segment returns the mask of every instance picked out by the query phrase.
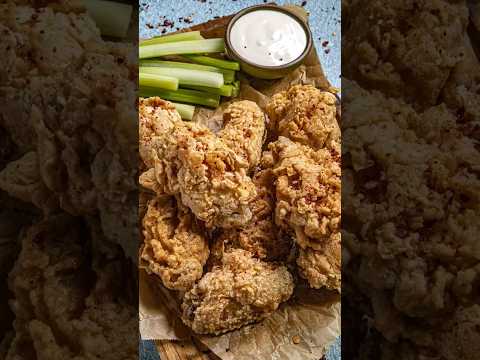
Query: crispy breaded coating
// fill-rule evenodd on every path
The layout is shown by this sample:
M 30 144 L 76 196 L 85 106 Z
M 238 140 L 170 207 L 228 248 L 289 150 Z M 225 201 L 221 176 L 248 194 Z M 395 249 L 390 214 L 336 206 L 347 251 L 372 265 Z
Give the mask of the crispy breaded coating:
M 164 286 L 170 289 L 188 291 L 203 274 L 203 268 L 208 258 L 209 253 L 208 242 L 205 236 L 205 230 L 196 221 L 192 213 L 186 208 L 170 197 L 153 199 L 149 202 L 147 211 L 143 219 L 143 228 L 144 242 L 141 252 L 141 258 L 145 263 L 147 272 L 156 274 L 160 277 Z
M 335 250 L 340 244 L 341 198 L 340 194 L 341 182 L 340 155 L 334 150 L 323 149 L 315 151 L 308 147 L 295 143 L 281 136 L 277 142 L 270 144 L 269 148 L 276 163 L 273 169 L 273 173 L 276 178 L 276 198 L 275 221 L 278 226 L 291 233 L 304 253 L 298 261 L 301 275 L 306 277 L 312 287 L 319 288 L 325 286 L 332 289 L 340 290 L 340 251 Z M 315 254 L 305 255 L 313 250 Z M 321 253 L 328 250 L 325 254 Z
M 164 157 L 162 150 L 167 142 L 173 131 L 176 123 L 182 121 L 180 116 L 172 103 L 163 100 L 157 97 L 150 98 L 140 98 L 138 107 L 139 115 L 139 152 L 140 156 L 147 168 L 151 168 L 155 166 L 155 161 Z
M 275 224 L 274 217 L 275 204 L 274 183 L 275 179 L 273 175 L 272 168 L 266 168 L 258 171 L 254 176 L 253 181 L 256 187 L 257 195 L 253 200 L 251 204 L 252 214 L 252 219 L 244 228 L 224 230 L 214 241 L 212 252 L 217 252 L 213 255 L 217 260 L 222 258 L 223 252 L 227 252 L 233 248 L 240 248 L 248 251 L 258 258 L 273 261 L 284 260 L 290 252 L 292 245 L 292 240 L 286 233 Z
M 381 0 L 368 1 L 360 0 L 352 0 L 348 10 L 352 15 L 342 31 L 344 67 L 343 74 L 346 78 L 360 82 L 366 89 L 382 91 L 385 95 L 404 99 L 408 102 L 424 106 L 430 106 L 435 104 L 452 70 L 464 58 L 464 37 L 468 22 L 468 9 L 465 1 L 446 1 L 442 0 L 422 1 L 399 0 L 386 2 Z
M 179 191 L 176 175 L 176 143 L 174 135 L 176 126 L 182 126 L 182 121 L 178 113 L 172 103 L 163 100 L 157 97 L 153 97 L 145 99 L 140 98 L 139 103 L 139 153 L 146 169 L 140 176 L 139 181 L 140 185 L 158 195 L 173 195 Z
M 351 161 L 343 172 L 343 196 L 347 205 L 343 210 L 347 220 L 343 226 L 352 234 L 343 238 L 343 249 L 349 261 L 344 268 L 344 277 L 365 294 L 373 310 L 375 327 L 390 341 L 406 341 L 412 343 L 414 355 L 425 351 L 437 358 L 454 359 L 467 358 L 472 345 L 462 340 L 463 336 L 471 340 L 473 333 L 465 319 L 455 319 L 463 306 L 478 303 L 478 280 L 480 276 L 480 250 L 478 239 L 480 228 L 480 183 L 478 172 L 480 165 L 480 154 L 477 140 L 471 132 L 464 133 L 462 114 L 450 111 L 444 103 L 419 112 L 402 100 L 389 98 L 378 92 L 367 91 L 355 83 L 347 81 L 348 90 L 344 99 L 343 136 L 344 153 Z M 448 346 L 437 342 L 436 338 L 449 341 Z M 391 326 L 391 319 L 395 319 L 396 326 Z
M 271 130 L 279 136 L 283 136 L 301 144 L 309 146 L 316 150 L 325 147 L 330 147 L 332 141 L 338 141 L 340 136 L 340 130 L 336 118 L 336 97 L 331 93 L 320 90 L 311 85 L 296 85 L 291 87 L 287 90 L 274 95 L 271 100 L 267 105 L 266 110 L 271 122 Z
M 185 123 L 184 127 L 177 127 L 175 134 L 177 145 L 178 171 L 177 177 L 179 184 L 181 198 L 184 205 L 188 206 L 199 219 L 205 222 L 208 227 L 216 226 L 226 228 L 239 227 L 248 223 L 253 215 L 249 205 L 256 194 L 256 190 L 251 178 L 247 176 L 248 165 L 242 160 L 220 139 L 205 127 L 194 123 Z
M 281 303 L 287 301 L 292 294 L 294 285 L 292 276 L 285 266 L 277 265 L 256 259 L 248 252 L 239 248 L 224 255 L 221 266 L 216 267 L 202 278 L 195 287 L 186 294 L 182 304 L 182 320 L 198 334 L 218 334 L 237 329 L 248 324 L 265 318 L 278 308 Z
M 14 338 L 10 345 L 6 359 L 10 360 L 25 359 L 129 359 L 138 355 L 138 340 L 136 335 L 138 326 L 137 288 L 130 272 L 136 272 L 136 267 L 129 268 L 119 248 L 106 241 L 102 235 L 90 237 L 89 231 L 82 220 L 62 214 L 37 223 L 30 227 L 21 242 L 22 248 L 14 267 L 9 276 L 9 288 L 16 297 L 10 301 L 16 317 L 14 323 L 15 331 Z M 91 241 L 103 249 L 91 256 Z
M 296 241 L 303 247 L 321 248 L 321 242 L 328 239 L 339 231 L 340 221 L 340 173 L 339 154 L 325 150 L 314 151 L 307 147 L 300 145 L 282 137 L 276 142 L 271 144 L 270 149 L 278 156 L 278 160 L 273 170 L 276 179 L 276 223 L 284 228 L 289 228 L 295 233 Z
M 142 133 L 148 134 L 152 128 L 159 128 L 168 129 L 165 135 L 152 136 L 150 140 L 145 142 L 145 151 L 153 161 L 153 166 L 145 171 L 140 177 L 140 184 L 160 195 L 179 195 L 183 204 L 191 209 L 193 213 L 209 227 L 222 227 L 227 228 L 243 226 L 250 221 L 252 214 L 249 204 L 256 195 L 256 190 L 251 178 L 246 175 L 250 164 L 239 156 L 218 137 L 205 126 L 195 123 L 189 123 L 181 121 L 171 121 L 168 112 L 160 110 L 159 116 L 155 116 L 155 112 L 149 111 L 144 113 L 145 118 L 139 125 L 146 128 Z M 152 125 L 151 122 L 157 123 L 165 121 L 166 125 Z M 156 104 L 165 105 L 161 100 L 157 100 Z M 151 98 L 149 102 L 156 101 Z
M 310 287 L 319 289 L 323 287 L 330 289 L 334 289 L 339 290 L 341 287 L 341 237 L 340 233 L 337 233 L 328 240 L 329 241 L 322 242 L 322 246 L 319 250 L 310 248 L 300 248 L 297 260 L 297 264 L 299 268 L 300 275 L 304 278 L 308 280 Z
M 260 160 L 265 133 L 265 115 L 258 105 L 251 101 L 244 100 L 242 101 L 237 101 L 229 105 L 225 111 L 223 116 L 224 122 L 224 128 L 217 134 L 224 142 L 228 146 L 240 157 L 249 164 L 249 169 L 253 169 L 258 164 Z

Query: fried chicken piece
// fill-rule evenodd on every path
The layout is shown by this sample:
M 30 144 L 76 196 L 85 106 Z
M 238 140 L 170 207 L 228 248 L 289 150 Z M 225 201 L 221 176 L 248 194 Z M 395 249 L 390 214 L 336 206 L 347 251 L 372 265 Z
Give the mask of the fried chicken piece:
M 208 242 L 206 238 L 204 229 L 198 224 L 190 211 L 172 198 L 156 198 L 149 202 L 147 211 L 143 219 L 143 226 L 144 244 L 141 250 L 141 258 L 146 264 L 147 272 L 156 274 L 160 277 L 164 286 L 170 289 L 186 291 L 192 288 L 196 281 L 203 276 L 203 268 L 208 258 L 209 253 Z
M 213 226 L 227 228 L 239 227 L 248 223 L 252 216 L 250 204 L 256 194 L 256 190 L 251 178 L 247 176 L 248 164 L 242 160 L 220 139 L 205 127 L 194 123 L 185 123 L 185 125 L 176 128 L 175 136 L 177 144 L 178 171 L 177 178 L 179 185 L 181 198 L 184 205 L 189 207 L 198 218 L 206 223 L 209 228 Z
M 278 141 L 271 144 L 269 148 L 273 151 L 278 160 L 273 170 L 276 181 L 276 196 L 277 200 L 275 213 L 276 223 L 283 228 L 292 230 L 295 234 L 296 240 L 300 246 L 321 249 L 323 241 L 328 240 L 339 231 L 340 221 L 340 172 L 339 154 L 333 151 L 323 150 L 314 151 L 307 147 L 295 143 L 281 136 Z
M 249 204 L 256 194 L 255 187 L 251 179 L 247 174 L 249 164 L 239 156 L 205 126 L 196 123 L 192 123 L 171 121 L 166 112 L 161 112 L 159 116 L 151 116 L 155 113 L 150 110 L 144 112 L 144 119 L 140 125 L 147 128 L 141 133 L 149 133 L 148 129 L 157 128 L 171 129 L 167 135 L 153 136 L 145 145 L 145 151 L 154 162 L 153 167 L 144 172 L 140 178 L 141 184 L 154 191 L 159 195 L 179 195 L 183 204 L 191 209 L 193 213 L 209 227 L 215 226 L 227 228 L 242 226 L 249 222 L 252 216 Z M 150 103 L 164 105 L 161 100 L 148 99 Z M 167 125 L 149 124 L 151 121 L 156 123 L 166 121 Z
M 325 147 L 330 147 L 333 141 L 338 141 L 340 134 L 340 130 L 336 118 L 336 97 L 331 93 L 320 90 L 311 85 L 296 85 L 291 87 L 287 90 L 274 95 L 271 100 L 267 105 L 266 110 L 271 122 L 272 131 L 279 136 L 283 136 L 289 138 L 293 141 L 309 146 L 316 150 Z
M 231 229 L 222 231 L 220 235 L 214 240 L 212 248 L 214 262 L 221 261 L 224 252 L 227 252 L 234 248 L 240 248 L 248 251 L 258 258 L 273 261 L 284 260 L 290 252 L 292 245 L 291 238 L 275 224 L 274 219 L 275 200 L 273 192 L 274 190 L 274 178 L 271 167 L 258 171 L 255 175 L 253 179 L 257 191 L 257 195 L 253 200 L 251 204 L 252 214 L 252 220 L 244 227 L 240 229 Z
M 237 101 L 229 105 L 225 111 L 223 116 L 224 122 L 224 128 L 217 134 L 224 142 L 228 146 L 240 157 L 249 164 L 249 169 L 253 169 L 258 164 L 260 160 L 265 133 L 265 115 L 256 103 L 245 100 L 243 101 Z
M 332 289 L 340 290 L 340 221 L 341 213 L 340 190 L 341 185 L 340 172 L 340 155 L 334 150 L 323 149 L 315 151 L 308 147 L 295 143 L 281 136 L 277 142 L 270 144 L 269 148 L 276 163 L 273 169 L 273 173 L 276 178 L 276 198 L 275 221 L 278 226 L 291 233 L 302 250 L 298 263 L 301 275 L 306 277 L 312 287 L 319 288 L 323 286 Z
M 109 238 L 120 243 L 128 252 L 133 246 L 136 250 L 131 258 L 138 259 L 138 226 L 123 226 L 138 205 L 132 199 L 138 191 L 138 157 L 137 90 L 138 60 L 136 47 L 130 44 L 105 41 L 81 1 L 4 1 L 0 6 L 0 19 L 2 71 L 0 78 L 0 128 L 8 133 L 17 153 L 13 159 L 18 160 L 12 167 L 18 165 L 23 169 L 20 177 L 9 176 L 6 190 L 16 197 L 29 188 L 36 192 L 34 201 L 46 214 L 61 209 L 75 216 L 100 216 Z M 39 205 L 39 190 L 49 196 Z M 125 231 L 124 238 L 118 237 L 121 226 Z
M 478 245 L 478 234 L 480 230 L 480 182 L 478 174 L 480 154 L 474 134 L 464 131 L 462 115 L 451 111 L 444 103 L 420 112 L 403 100 L 393 99 L 375 91 L 367 91 L 354 82 L 346 80 L 344 85 L 343 142 L 344 155 L 349 158 L 342 175 L 344 220 L 342 226 L 352 234 L 342 238 L 342 246 L 351 260 L 344 264 L 342 281 L 362 292 L 368 300 L 367 306 L 373 309 L 372 319 L 376 328 L 390 341 L 410 343 L 414 359 L 424 352 L 435 358 L 449 359 L 467 358 L 474 334 L 478 340 L 478 333 L 472 331 L 479 316 L 472 313 L 463 313 L 462 307 L 478 303 L 478 287 L 480 276 L 480 249 Z M 392 319 L 401 326 L 391 327 Z
M 157 97 L 139 98 L 139 152 L 140 156 L 147 168 L 153 168 L 157 159 L 163 159 L 165 155 L 164 149 L 173 132 L 176 123 L 182 121 L 180 116 L 172 103 L 163 100 Z
M 247 324 L 261 320 L 267 317 L 278 308 L 281 303 L 288 300 L 293 292 L 294 285 L 292 276 L 285 266 L 277 265 L 256 259 L 247 251 L 237 249 L 225 254 L 222 260 L 222 265 L 216 267 L 199 281 L 197 285 L 185 295 L 182 305 L 182 320 L 198 334 L 218 334 L 237 329 Z
M 323 242 L 320 250 L 309 248 L 300 248 L 297 260 L 297 264 L 299 268 L 300 274 L 303 278 L 307 279 L 311 287 L 319 289 L 323 287 L 339 290 L 341 287 L 341 237 L 339 232 L 327 241 Z

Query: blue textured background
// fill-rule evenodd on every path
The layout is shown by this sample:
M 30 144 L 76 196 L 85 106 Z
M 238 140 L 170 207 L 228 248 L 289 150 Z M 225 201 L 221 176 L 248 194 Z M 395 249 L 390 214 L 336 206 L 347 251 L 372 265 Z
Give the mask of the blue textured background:
M 164 28 L 167 32 L 174 31 L 178 28 L 189 27 L 210 20 L 216 16 L 223 16 L 235 13 L 246 7 L 258 4 L 263 4 L 264 0 L 140 0 L 140 38 L 147 38 L 161 34 Z M 318 51 L 322 65 L 327 77 L 333 86 L 340 88 L 341 58 L 341 7 L 340 0 L 322 0 L 290 1 L 276 0 L 277 4 L 300 4 L 305 3 L 304 7 L 310 14 L 309 20 L 316 47 Z M 164 23 L 165 18 L 175 23 L 173 27 L 158 26 Z M 187 22 L 178 19 L 181 18 L 188 18 Z M 329 45 L 322 46 L 327 40 Z
M 189 27 L 210 20 L 216 16 L 223 16 L 232 14 L 246 7 L 267 2 L 262 0 L 139 0 L 140 12 L 139 33 L 141 38 L 147 38 L 157 35 L 174 31 L 180 28 Z M 325 74 L 333 86 L 340 88 L 341 60 L 341 7 L 340 0 L 322 0 L 290 1 L 276 0 L 276 4 L 303 4 L 304 8 L 310 13 L 309 21 L 315 43 Z M 145 341 L 140 343 L 140 360 L 160 360 L 153 341 Z M 340 339 L 327 352 L 327 360 L 341 360 Z M 174 22 L 174 26 L 162 26 L 165 20 Z M 178 18 L 188 19 L 186 21 Z

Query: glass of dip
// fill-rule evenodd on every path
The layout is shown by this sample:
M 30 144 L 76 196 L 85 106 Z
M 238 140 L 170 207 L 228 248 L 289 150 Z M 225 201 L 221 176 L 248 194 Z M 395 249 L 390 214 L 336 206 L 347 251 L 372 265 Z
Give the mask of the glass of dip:
M 243 71 L 255 77 L 266 79 L 272 79 L 281 78 L 299 66 L 311 50 L 312 44 L 312 37 L 309 27 L 299 16 L 285 8 L 274 5 L 258 5 L 243 9 L 232 18 L 227 27 L 225 40 L 227 55 L 232 59 L 239 62 Z

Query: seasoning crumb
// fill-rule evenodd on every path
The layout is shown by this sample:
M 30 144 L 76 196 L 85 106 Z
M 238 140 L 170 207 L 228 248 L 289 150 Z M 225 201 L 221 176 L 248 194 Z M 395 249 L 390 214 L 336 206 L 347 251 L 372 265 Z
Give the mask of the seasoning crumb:
M 303 2 L 302 0 L 301 6 L 303 7 L 307 5 L 307 1 L 305 0 Z
M 334 32 L 333 31 L 332 36 L 336 36 L 336 32 Z
M 154 27 L 152 24 L 148 23 L 146 25 L 147 28 L 151 29 L 155 28 Z
M 322 47 L 324 47 L 328 46 L 329 42 L 330 41 L 326 40 L 322 42 Z
M 300 336 L 296 335 L 292 337 L 292 341 L 294 344 L 298 344 L 302 341 L 301 340 Z
M 325 54 L 329 54 L 330 53 L 330 49 L 326 49 L 324 50 Z

